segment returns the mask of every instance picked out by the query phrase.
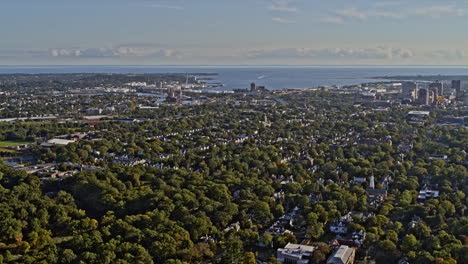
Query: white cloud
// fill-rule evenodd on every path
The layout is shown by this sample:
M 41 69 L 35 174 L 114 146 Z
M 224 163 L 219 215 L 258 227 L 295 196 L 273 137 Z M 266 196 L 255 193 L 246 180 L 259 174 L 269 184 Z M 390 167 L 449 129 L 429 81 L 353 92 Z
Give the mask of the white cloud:
M 285 23 L 283 24 L 291 23 L 295 23 L 295 21 L 290 20 L 278 17 L 274 17 L 273 19 L 272 17 L 272 21 L 280 23 Z
M 435 18 L 440 18 L 444 16 L 456 16 L 460 17 L 466 15 L 466 10 L 462 8 L 458 7 L 454 5 L 439 5 L 435 6 L 429 6 L 417 8 L 410 8 L 398 10 L 394 10 L 394 7 L 392 10 L 374 9 L 363 10 L 352 7 L 352 8 L 339 9 L 333 11 L 333 17 L 337 18 L 354 20 L 365 21 L 371 18 L 383 18 L 400 19 L 408 17 L 417 16 L 421 16 Z M 393 2 L 385 2 L 379 5 L 374 5 L 377 7 L 385 7 L 389 6 Z M 330 23 L 336 23 L 336 19 L 328 19 Z M 322 20 L 322 22 L 327 22 L 327 20 Z
M 298 11 L 297 7 L 292 6 L 291 3 L 295 1 L 293 0 L 272 0 L 271 3 L 272 1 L 271 5 L 268 6 L 268 9 L 275 11 L 290 12 L 298 12 Z
M 348 60 L 346 59 L 377 60 L 381 60 L 406 59 L 414 57 L 414 52 L 408 49 L 385 47 L 377 47 L 373 48 L 332 48 L 322 49 L 300 48 L 287 48 L 283 49 L 261 50 L 253 51 L 247 54 L 247 58 L 256 59 L 309 59 L 313 58 L 318 59 L 328 59 L 332 60 L 341 59 Z
M 177 58 L 181 57 L 181 53 L 178 51 L 170 49 L 163 49 L 156 47 L 141 45 L 135 45 L 133 46 L 121 46 L 106 48 L 54 48 L 49 51 L 50 56 L 55 57 L 62 57 L 101 58 L 124 57 L 170 57 Z
M 90 62 L 98 64 L 119 62 L 120 63 L 179 63 L 193 64 L 202 63 L 218 63 L 222 61 L 227 64 L 231 63 L 246 64 L 276 64 L 280 63 L 295 64 L 382 64 L 421 64 L 434 65 L 438 64 L 453 65 L 466 65 L 468 58 L 468 50 L 461 47 L 455 48 L 434 49 L 426 48 L 390 46 L 346 47 L 316 48 L 298 48 L 242 49 L 223 49 L 217 52 L 210 48 L 185 49 L 181 50 L 168 48 L 163 45 L 130 43 L 129 44 L 111 47 L 93 48 L 83 48 L 79 47 L 65 48 L 23 50 L 0 50 L 0 59 L 4 64 L 13 62 L 17 63 L 25 61 L 47 63 L 55 62 L 80 63 Z
M 465 15 L 465 9 L 457 7 L 453 5 L 440 5 L 438 6 L 431 6 L 418 8 L 410 10 L 410 14 L 425 16 L 429 16 L 433 18 L 440 18 L 445 15 L 452 16 L 458 16 L 460 17 Z
M 360 11 L 355 8 L 350 8 L 346 9 L 336 10 L 335 13 L 340 16 L 347 18 L 357 19 L 359 20 L 363 20 L 367 19 L 369 15 L 366 13 L 362 11 Z
M 465 51 L 458 49 L 446 49 L 444 50 L 438 50 L 430 51 L 425 53 L 425 56 L 431 59 L 451 60 L 460 60 L 464 59 L 468 57 L 468 55 Z
M 363 21 L 373 17 L 376 18 L 391 18 L 395 19 L 402 18 L 403 14 L 400 13 L 387 11 L 371 10 L 362 11 L 355 8 L 350 8 L 346 9 L 336 10 L 334 13 L 338 16 L 343 19 L 346 18 L 352 19 L 359 20 Z

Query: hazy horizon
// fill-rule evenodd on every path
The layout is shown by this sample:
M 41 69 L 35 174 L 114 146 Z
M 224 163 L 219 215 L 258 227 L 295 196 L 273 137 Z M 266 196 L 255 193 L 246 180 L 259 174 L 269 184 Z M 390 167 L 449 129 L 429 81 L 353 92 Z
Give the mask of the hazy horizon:
M 2 3 L 0 22 L 5 26 L 0 29 L 2 40 L 0 44 L 0 65 L 344 65 L 468 65 L 468 38 L 464 33 L 468 15 L 468 2 L 424 0 L 413 2 L 397 0 L 359 0 L 355 1 L 335 0 L 328 1 L 302 0 L 251 0 L 229 1 L 202 0 L 198 1 L 180 0 L 114 0 L 67 2 L 55 0 L 41 1 L 26 0 Z
M 0 65 L 1 68 L 8 67 L 18 68 L 25 67 L 87 67 L 85 66 L 96 67 L 196 67 L 204 68 L 209 67 L 266 67 L 264 68 L 273 67 L 279 67 L 316 68 L 320 67 L 327 68 L 400 68 L 468 68 L 468 64 L 466 65 L 419 65 L 387 64 L 389 65 L 379 64 L 319 64 L 315 65 L 297 64 L 298 65 L 290 64 L 220 64 L 61 64 L 20 64 Z

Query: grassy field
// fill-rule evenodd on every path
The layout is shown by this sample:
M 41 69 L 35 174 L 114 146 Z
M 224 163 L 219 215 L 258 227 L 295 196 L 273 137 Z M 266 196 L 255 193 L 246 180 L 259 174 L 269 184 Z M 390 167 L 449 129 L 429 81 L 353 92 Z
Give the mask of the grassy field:
M 4 148 L 0 148 L 0 152 L 3 153 L 18 153 L 21 151 L 10 149 Z
M 34 142 L 17 141 L 0 141 L 0 148 L 11 147 L 16 147 L 16 146 L 28 144 L 33 143 Z

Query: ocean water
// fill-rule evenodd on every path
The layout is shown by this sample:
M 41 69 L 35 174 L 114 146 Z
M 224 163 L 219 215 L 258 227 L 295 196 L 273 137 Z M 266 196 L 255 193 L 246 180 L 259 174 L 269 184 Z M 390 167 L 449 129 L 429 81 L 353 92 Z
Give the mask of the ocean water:
M 341 67 L 331 66 L 0 66 L 0 74 L 23 73 L 34 74 L 49 73 L 136 73 L 212 73 L 217 74 L 211 82 L 219 83 L 223 83 L 225 87 L 219 87 L 214 90 L 221 90 L 244 89 L 250 87 L 250 83 L 254 82 L 258 85 L 263 85 L 272 90 L 277 90 L 295 88 L 312 88 L 320 86 L 328 86 L 335 85 L 340 86 L 380 81 L 371 78 L 379 76 L 390 76 L 403 75 L 407 76 L 426 75 L 468 75 L 468 67 L 420 66 L 403 67 L 393 66 L 374 66 Z

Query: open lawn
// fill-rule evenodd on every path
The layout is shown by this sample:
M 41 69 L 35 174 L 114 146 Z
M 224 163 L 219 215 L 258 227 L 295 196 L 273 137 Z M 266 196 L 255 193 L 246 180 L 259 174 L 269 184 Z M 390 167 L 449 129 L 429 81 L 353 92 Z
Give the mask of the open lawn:
M 21 151 L 5 148 L 0 148 L 0 152 L 5 153 L 18 153 Z
M 34 142 L 18 141 L 0 141 L 0 148 L 10 147 L 14 147 L 22 145 L 29 144 L 33 143 Z

